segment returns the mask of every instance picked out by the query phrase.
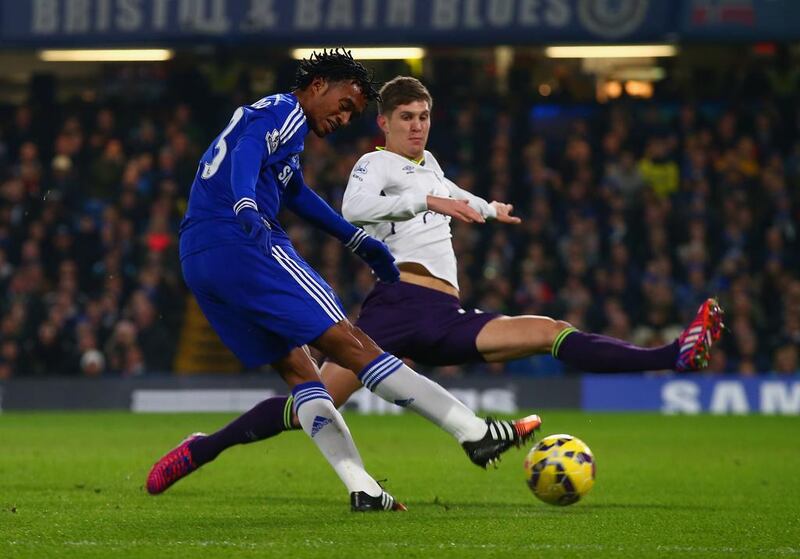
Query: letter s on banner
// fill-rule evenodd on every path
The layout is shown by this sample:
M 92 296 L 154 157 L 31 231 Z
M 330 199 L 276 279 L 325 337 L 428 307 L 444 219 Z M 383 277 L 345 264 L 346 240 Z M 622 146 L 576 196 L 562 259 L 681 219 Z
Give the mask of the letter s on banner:
M 700 390 L 699 386 L 695 383 L 690 381 L 677 380 L 667 382 L 663 385 L 661 390 L 662 402 L 662 412 L 666 414 L 678 414 L 682 413 L 691 414 L 698 414 L 701 410 L 701 405 L 699 400 Z

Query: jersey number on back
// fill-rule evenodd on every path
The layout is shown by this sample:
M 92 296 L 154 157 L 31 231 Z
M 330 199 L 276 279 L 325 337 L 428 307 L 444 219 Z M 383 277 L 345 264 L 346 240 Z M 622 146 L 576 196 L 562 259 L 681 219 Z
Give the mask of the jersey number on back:
M 227 146 L 225 138 L 242 118 L 244 114 L 244 109 L 240 106 L 234 113 L 229 123 L 220 135 L 218 140 L 214 147 L 214 157 L 210 163 L 204 163 L 204 168 L 201 175 L 202 179 L 210 179 L 217 171 L 227 153 Z

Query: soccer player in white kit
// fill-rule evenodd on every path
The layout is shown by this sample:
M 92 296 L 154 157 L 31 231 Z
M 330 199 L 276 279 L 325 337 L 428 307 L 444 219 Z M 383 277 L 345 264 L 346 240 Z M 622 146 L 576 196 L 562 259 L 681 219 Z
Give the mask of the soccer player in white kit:
M 721 336 L 722 312 L 714 298 L 702 303 L 694 320 L 674 342 L 658 348 L 642 348 L 611 337 L 581 332 L 568 323 L 543 316 L 506 316 L 461 308 L 458 297 L 457 265 L 451 239 L 450 219 L 479 224 L 491 219 L 507 224 L 520 224 L 520 219 L 511 215 L 513 206 L 502 202 L 488 202 L 463 190 L 446 177 L 433 154 L 425 149 L 431 124 L 432 98 L 423 84 L 413 77 L 397 77 L 382 86 L 378 123 L 386 138 L 386 146 L 361 157 L 354 167 L 344 195 L 342 213 L 346 219 L 387 244 L 400 270 L 400 281 L 390 285 L 378 282 L 363 304 L 356 325 L 392 354 L 430 365 L 449 365 L 473 362 L 501 362 L 545 352 L 583 371 L 615 372 L 671 369 L 690 372 L 707 366 L 710 347 Z M 326 362 L 321 374 L 338 407 L 362 386 L 358 377 L 335 363 Z

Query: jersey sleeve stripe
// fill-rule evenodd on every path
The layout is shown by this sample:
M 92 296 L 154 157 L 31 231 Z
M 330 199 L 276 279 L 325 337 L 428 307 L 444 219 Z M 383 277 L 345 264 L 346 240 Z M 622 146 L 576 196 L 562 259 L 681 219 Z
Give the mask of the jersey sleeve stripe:
M 256 202 L 252 198 L 244 197 L 239 200 L 233 207 L 235 213 L 238 214 L 244 207 L 249 207 L 257 211 L 258 210 Z
M 344 245 L 352 251 L 355 252 L 364 240 L 366 239 L 367 235 L 361 228 L 353 234 L 353 237 Z
M 295 120 L 302 114 L 299 103 L 295 107 L 289 114 L 283 124 L 279 132 L 280 137 L 283 138 L 286 132 L 293 124 Z
M 293 136 L 306 120 L 304 115 L 300 114 L 299 118 L 295 118 L 295 122 L 282 138 L 282 142 L 285 143 Z

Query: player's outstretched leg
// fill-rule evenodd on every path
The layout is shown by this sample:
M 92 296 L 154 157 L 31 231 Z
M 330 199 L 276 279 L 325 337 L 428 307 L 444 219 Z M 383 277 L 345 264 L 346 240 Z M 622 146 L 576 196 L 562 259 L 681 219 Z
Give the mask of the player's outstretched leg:
M 722 312 L 716 300 L 708 299 L 701 307 L 695 320 L 679 338 L 669 344 L 652 348 L 641 347 L 613 337 L 579 331 L 565 322 L 542 317 L 500 317 L 487 324 L 479 334 L 476 345 L 487 361 L 495 362 L 537 353 L 549 348 L 554 357 L 579 370 L 595 372 L 626 372 L 675 369 L 679 371 L 696 370 L 706 366 L 711 345 L 719 339 L 722 326 Z
M 193 457 L 189 447 L 192 442 L 206 435 L 203 433 L 194 433 L 186 438 L 177 446 L 171 450 L 158 460 L 151 469 L 147 478 L 146 486 L 149 493 L 155 495 L 165 491 L 175 483 L 197 469 L 199 466 Z
M 396 357 L 388 353 L 383 353 L 367 365 L 357 376 L 363 385 L 384 400 L 409 409 L 426 418 L 452 435 L 462 446 L 473 463 L 484 468 L 489 464 L 499 462 L 500 455 L 511 448 L 520 446 L 530 440 L 542 422 L 537 414 L 513 421 L 480 418 L 468 407 L 438 384 L 412 370 Z M 351 372 L 335 364 L 328 362 L 323 366 L 322 376 L 338 404 L 344 403 L 347 399 L 361 385 L 353 377 Z
M 679 338 L 669 344 L 653 348 L 641 347 L 619 339 L 599 334 L 581 332 L 564 321 L 538 316 L 498 317 L 487 323 L 477 336 L 476 347 L 487 362 L 501 362 L 536 354 L 549 350 L 554 357 L 579 370 L 586 371 L 616 373 L 674 369 L 680 371 L 695 370 L 706 367 L 710 348 L 720 337 L 722 326 L 722 311 L 715 299 L 708 299 L 701 306 L 695 319 Z
M 711 346 L 720 339 L 723 326 L 723 312 L 716 299 L 709 297 L 699 308 L 694 320 L 682 333 L 678 338 L 679 354 L 676 362 L 675 369 L 682 372 L 699 370 L 708 366 Z

